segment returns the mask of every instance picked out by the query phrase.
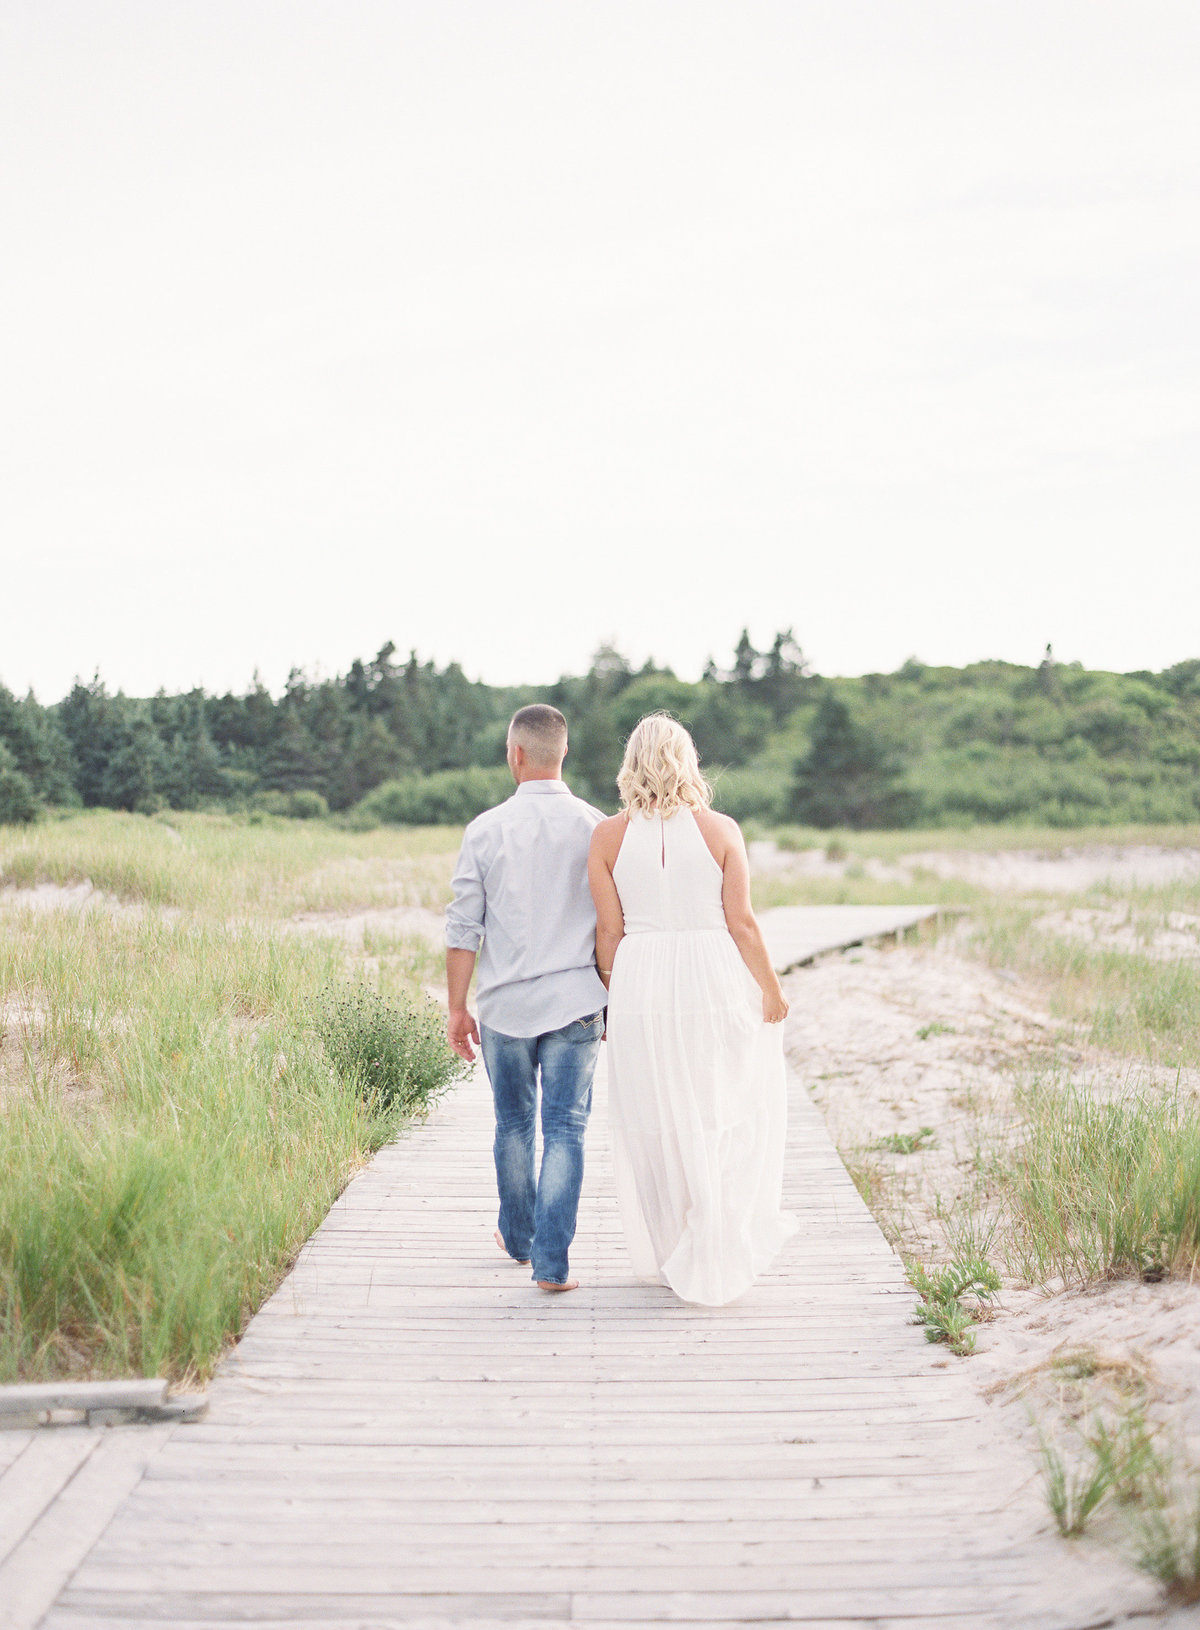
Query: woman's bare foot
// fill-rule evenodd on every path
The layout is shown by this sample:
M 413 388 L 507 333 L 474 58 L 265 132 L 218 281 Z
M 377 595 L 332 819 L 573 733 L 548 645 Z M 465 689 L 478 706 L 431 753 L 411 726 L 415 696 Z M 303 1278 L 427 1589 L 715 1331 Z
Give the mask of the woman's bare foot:
M 579 1287 L 579 1280 L 570 1280 L 563 1283 L 537 1281 L 538 1287 L 546 1291 L 555 1292 L 565 1292 L 573 1290 Z
M 505 1244 L 503 1237 L 498 1228 L 494 1232 L 494 1238 L 497 1244 L 507 1257 L 521 1265 L 529 1265 L 529 1259 L 519 1259 L 511 1257 Z

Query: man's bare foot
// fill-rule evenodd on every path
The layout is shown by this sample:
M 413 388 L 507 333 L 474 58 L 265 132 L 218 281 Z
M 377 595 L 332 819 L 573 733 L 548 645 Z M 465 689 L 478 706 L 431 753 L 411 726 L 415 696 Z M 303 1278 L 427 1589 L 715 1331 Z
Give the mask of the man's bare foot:
M 519 1259 L 511 1257 L 500 1231 L 497 1228 L 494 1232 L 494 1238 L 496 1242 L 505 1255 L 510 1257 L 510 1260 L 517 1262 L 521 1265 L 529 1265 L 529 1259 Z
M 538 1287 L 548 1292 L 566 1292 L 579 1288 L 579 1280 L 570 1280 L 563 1283 L 537 1281 Z

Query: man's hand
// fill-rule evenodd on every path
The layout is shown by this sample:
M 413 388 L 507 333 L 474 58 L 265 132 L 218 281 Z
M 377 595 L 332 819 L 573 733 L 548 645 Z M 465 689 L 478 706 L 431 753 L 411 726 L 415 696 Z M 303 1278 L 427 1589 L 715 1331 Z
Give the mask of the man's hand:
M 478 1047 L 480 1039 L 476 1021 L 465 1007 L 451 1010 L 448 1017 L 447 1036 L 449 1045 L 455 1053 L 469 1063 L 474 1063 L 476 1055 L 472 1047 L 472 1042 Z

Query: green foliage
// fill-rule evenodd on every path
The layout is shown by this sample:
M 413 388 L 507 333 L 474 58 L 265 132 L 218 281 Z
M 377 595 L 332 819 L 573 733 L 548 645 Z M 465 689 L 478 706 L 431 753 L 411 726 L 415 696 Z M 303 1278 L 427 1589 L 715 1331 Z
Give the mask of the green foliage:
M 971 1296 L 977 1304 L 991 1300 L 1000 1288 L 999 1276 L 990 1264 L 980 1258 L 971 1257 L 955 1261 L 941 1269 L 930 1271 L 917 1262 L 907 1264 L 908 1276 L 922 1299 L 914 1308 L 914 1321 L 924 1326 L 926 1339 L 931 1342 L 945 1342 L 958 1356 L 967 1356 L 974 1351 L 973 1318 L 961 1299 L 965 1296 Z
M 800 820 L 820 830 L 1021 822 L 1055 828 L 1194 821 L 1200 813 L 1200 660 L 1157 673 L 1111 674 L 1058 663 L 1050 651 L 1035 668 L 990 661 L 952 670 L 909 661 L 894 673 L 822 681 L 813 675 L 790 629 L 758 651 L 743 630 L 727 670 L 710 661 L 701 680 L 687 681 L 650 661 L 637 670 L 611 646 L 597 651 L 588 670 L 545 687 L 494 687 L 467 679 L 459 665 L 398 658 L 391 643 L 338 678 L 315 680 L 295 670 L 278 698 L 256 681 L 242 695 L 191 693 L 140 699 L 109 693 L 98 676 L 49 709 L 0 689 L 0 738 L 39 806 L 83 804 L 136 810 L 251 807 L 265 795 L 314 794 L 363 825 L 374 819 L 460 822 L 478 812 L 479 796 L 438 776 L 501 771 L 507 718 L 528 700 L 546 700 L 564 709 L 571 727 L 569 778 L 576 792 L 611 809 L 624 741 L 641 715 L 664 707 L 691 728 L 721 805 L 741 820 Z M 373 791 L 398 784 L 409 790 L 390 799 L 418 813 L 376 817 L 367 801 Z M 422 802 L 414 784 L 432 779 Z
M 27 776 L 17 767 L 12 755 L 3 742 L 0 742 L 0 825 L 28 823 L 36 818 L 38 806 L 33 788 Z
M 386 782 L 364 798 L 351 814 L 352 823 L 361 828 L 373 825 L 463 825 L 512 794 L 513 782 L 509 770 L 472 768 L 412 777 Z
M 29 787 L 35 803 L 69 806 L 80 802 L 75 787 L 76 765 L 66 736 L 52 713 L 40 707 L 32 695 L 19 700 L 0 684 L 0 763 L 20 773 Z
M 260 807 L 268 813 L 284 817 L 303 820 L 325 818 L 329 813 L 328 801 L 319 793 L 307 788 L 299 788 L 289 793 L 274 791 L 262 795 L 258 801 Z
M 728 768 L 720 770 L 711 777 L 714 792 L 713 807 L 742 823 L 754 820 L 773 823 L 784 818 L 787 800 L 787 779 L 784 773 L 775 769 Z
M 452 1052 L 445 1040 L 442 1011 L 431 999 L 405 994 L 391 1003 L 364 985 L 328 995 L 316 1027 L 333 1069 L 374 1112 L 409 1115 L 425 1112 L 448 1087 L 468 1073 L 469 1067 Z
M 916 1032 L 918 1039 L 925 1040 L 938 1035 L 955 1033 L 954 1027 L 939 1021 L 933 1021 L 919 1027 Z

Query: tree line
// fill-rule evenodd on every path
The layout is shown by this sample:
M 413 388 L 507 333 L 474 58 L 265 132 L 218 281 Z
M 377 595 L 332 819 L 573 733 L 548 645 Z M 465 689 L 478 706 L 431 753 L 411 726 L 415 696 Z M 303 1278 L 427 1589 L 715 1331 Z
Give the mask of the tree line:
M 572 734 L 567 776 L 576 792 L 611 809 L 624 739 L 643 714 L 666 709 L 692 729 L 719 806 L 741 818 L 853 828 L 1019 821 L 1064 825 L 1194 820 L 1200 817 L 1200 661 L 1187 661 L 1158 673 L 1115 674 L 1057 662 L 1049 648 L 1036 666 L 983 661 L 957 670 L 909 661 L 895 672 L 829 679 L 814 673 L 790 628 L 759 651 L 744 630 L 725 668 L 710 660 L 700 680 L 688 681 L 651 661 L 636 667 L 612 646 L 597 651 L 588 670 L 546 687 L 492 686 L 467 678 L 460 665 L 399 658 L 392 643 L 332 680 L 294 671 L 277 697 L 256 679 L 244 692 L 210 695 L 200 689 L 139 699 L 108 691 L 99 675 L 50 706 L 0 688 L 0 822 L 33 821 L 43 810 L 101 806 L 139 812 L 210 807 L 297 816 L 334 816 L 351 824 L 463 822 L 508 793 L 504 735 L 511 712 L 532 700 L 548 700 L 566 713 Z

